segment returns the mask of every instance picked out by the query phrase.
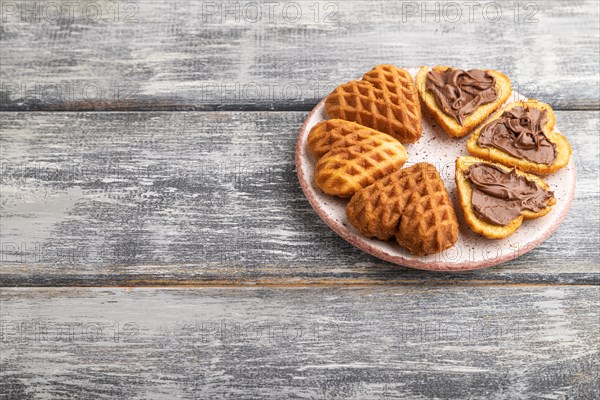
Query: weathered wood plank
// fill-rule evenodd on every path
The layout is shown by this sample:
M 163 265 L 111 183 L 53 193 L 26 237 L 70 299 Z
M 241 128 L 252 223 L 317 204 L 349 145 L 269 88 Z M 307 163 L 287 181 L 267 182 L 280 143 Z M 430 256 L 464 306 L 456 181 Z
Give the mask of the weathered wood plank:
M 348 289 L 321 288 L 305 289 L 132 289 L 2 289 L 2 363 L 0 391 L 12 398 L 68 398 L 89 399 L 120 398 L 359 399 L 407 399 L 420 398 L 471 399 L 591 399 L 599 397 L 600 347 L 598 308 L 599 287 L 551 287 L 421 288 L 417 287 Z
M 407 67 L 442 64 L 464 67 L 490 67 L 504 71 L 522 93 L 565 109 L 597 109 L 600 105 L 598 56 L 600 20 L 597 0 L 518 2 L 507 0 L 476 3 L 468 2 L 356 1 L 323 1 L 303 0 L 288 2 L 219 1 L 211 2 L 185 0 L 124 2 L 82 0 L 68 3 L 61 12 L 43 6 L 46 2 L 3 2 L 0 41 L 2 110 L 308 110 L 337 84 L 356 77 L 377 63 L 388 62 Z
M 2 282 L 6 285 L 145 285 L 190 284 L 227 285 L 241 283 L 281 284 L 334 283 L 341 284 L 397 283 L 520 282 L 598 283 L 598 235 L 600 199 L 598 183 L 599 112 L 557 112 L 558 124 L 571 141 L 578 170 L 578 187 L 572 210 L 561 228 L 542 246 L 518 259 L 492 270 L 457 275 L 420 273 L 384 263 L 353 248 L 329 229 L 312 210 L 298 185 L 293 158 L 297 132 L 306 114 L 298 112 L 60 113 L 2 113 L 1 151 L 2 161 Z

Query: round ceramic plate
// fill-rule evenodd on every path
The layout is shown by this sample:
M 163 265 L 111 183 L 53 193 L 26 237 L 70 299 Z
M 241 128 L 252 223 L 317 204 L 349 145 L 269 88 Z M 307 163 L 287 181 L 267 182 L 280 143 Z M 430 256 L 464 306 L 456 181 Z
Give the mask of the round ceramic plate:
M 313 179 L 315 160 L 307 146 L 307 138 L 311 128 L 319 122 L 328 119 L 322 100 L 308 116 L 300 132 L 296 149 L 296 166 L 300 183 L 307 198 L 314 209 L 327 225 L 348 242 L 368 253 L 383 260 L 408 267 L 426 270 L 447 271 L 462 271 L 490 267 L 516 258 L 538 246 L 555 231 L 567 215 L 575 193 L 576 172 L 572 159 L 568 166 L 545 178 L 554 193 L 557 203 L 549 214 L 541 218 L 525 221 L 519 229 L 510 237 L 500 240 L 490 240 L 473 233 L 467 225 L 458 201 L 456 185 L 454 179 L 456 157 L 469 154 L 465 146 L 469 135 L 461 139 L 451 139 L 423 109 L 423 136 L 416 144 L 406 145 L 408 160 L 404 168 L 419 162 L 427 162 L 436 166 L 447 188 L 454 206 L 459 223 L 459 238 L 455 246 L 441 253 L 427 256 L 414 256 L 392 241 L 387 242 L 362 236 L 348 221 L 344 210 L 349 200 L 341 199 L 326 195 L 315 186 Z M 527 99 L 516 92 L 510 97 L 509 102 Z M 415 76 L 419 69 L 409 69 L 410 73 Z

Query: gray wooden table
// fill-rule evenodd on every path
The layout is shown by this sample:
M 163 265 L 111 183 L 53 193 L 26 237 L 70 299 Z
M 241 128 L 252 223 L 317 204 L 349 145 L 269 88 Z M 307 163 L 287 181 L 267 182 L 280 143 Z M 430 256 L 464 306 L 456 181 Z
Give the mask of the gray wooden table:
M 600 397 L 599 235 L 600 101 L 599 4 L 596 0 L 516 2 L 301 1 L 289 2 L 112 1 L 94 0 L 59 3 L 1 0 L 0 103 L 2 177 L 1 188 L 1 336 L 0 399 L 51 398 L 171 398 L 510 399 L 596 399 Z M 334 87 L 383 61 L 406 67 L 437 64 L 495 68 L 509 75 L 518 91 L 554 106 L 558 124 L 571 142 L 578 173 L 576 198 L 566 222 L 543 244 L 521 258 L 491 269 L 465 273 L 426 273 L 394 266 L 362 253 L 335 235 L 314 213 L 298 185 L 293 160 L 296 135 L 309 110 Z

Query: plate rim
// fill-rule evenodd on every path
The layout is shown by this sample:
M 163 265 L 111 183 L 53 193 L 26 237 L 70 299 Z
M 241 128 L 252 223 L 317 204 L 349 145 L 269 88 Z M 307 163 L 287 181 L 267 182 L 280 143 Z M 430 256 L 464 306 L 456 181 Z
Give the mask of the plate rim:
M 324 107 L 325 99 L 322 99 L 311 111 L 307 116 L 298 134 L 295 151 L 295 161 L 298 179 L 303 192 L 315 212 L 335 233 L 350 244 L 366 253 L 385 261 L 401 266 L 426 271 L 456 272 L 483 269 L 492 267 L 520 257 L 537 247 L 550 237 L 562 223 L 570 211 L 576 188 L 576 166 L 571 157 L 568 165 L 571 169 L 572 181 L 566 206 L 553 223 L 540 238 L 529 243 L 517 252 L 510 252 L 506 255 L 489 260 L 453 262 L 436 260 L 432 261 L 424 261 L 417 258 L 410 259 L 400 255 L 392 255 L 367 243 L 370 238 L 350 233 L 342 224 L 337 222 L 325 212 L 317 198 L 312 195 L 309 190 L 310 179 L 305 176 L 302 166 L 302 155 L 303 133 L 307 131 L 307 126 L 314 116 L 318 112 Z

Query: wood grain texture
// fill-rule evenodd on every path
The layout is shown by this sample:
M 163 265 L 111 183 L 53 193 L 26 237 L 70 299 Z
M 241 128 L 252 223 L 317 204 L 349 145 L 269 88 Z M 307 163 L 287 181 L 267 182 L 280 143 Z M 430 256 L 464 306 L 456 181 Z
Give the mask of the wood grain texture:
M 59 113 L 2 113 L 1 153 L 2 157 L 2 284 L 11 286 L 112 285 L 217 285 L 258 284 L 269 285 L 338 284 L 361 285 L 373 284 L 534 283 L 598 283 L 598 235 L 600 199 L 598 183 L 599 112 L 557 112 L 557 124 L 570 140 L 578 172 L 576 199 L 565 222 L 550 239 L 530 253 L 500 267 L 472 273 L 434 274 L 412 271 L 383 262 L 357 250 L 333 233 L 317 216 L 302 193 L 294 169 L 293 153 L 298 130 L 307 114 L 299 112 Z M 492 241 L 487 251 L 497 251 Z
M 385 62 L 407 67 L 426 65 L 449 65 L 498 69 L 507 74 L 520 92 L 564 109 L 595 109 L 599 107 L 599 9 L 597 0 L 517 2 L 511 0 L 477 2 L 474 7 L 458 1 L 460 12 L 448 2 L 376 1 L 317 1 L 273 2 L 225 1 L 210 2 L 185 0 L 124 2 L 80 0 L 72 2 L 74 12 L 39 9 L 36 13 L 28 2 L 3 2 L 0 41 L 2 110 L 309 110 L 336 85 L 359 76 L 376 64 Z M 9 9 L 11 4 L 22 5 L 17 9 Z
M 2 289 L 2 364 L 0 390 L 12 399 L 50 397 L 88 399 L 123 398 L 201 398 L 272 399 L 291 398 L 316 399 L 408 399 L 433 398 L 456 399 L 590 399 L 599 398 L 600 354 L 598 303 L 599 287 L 425 288 L 414 287 L 349 289 L 172 289 Z

